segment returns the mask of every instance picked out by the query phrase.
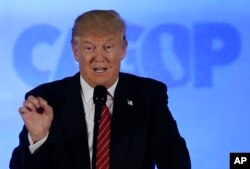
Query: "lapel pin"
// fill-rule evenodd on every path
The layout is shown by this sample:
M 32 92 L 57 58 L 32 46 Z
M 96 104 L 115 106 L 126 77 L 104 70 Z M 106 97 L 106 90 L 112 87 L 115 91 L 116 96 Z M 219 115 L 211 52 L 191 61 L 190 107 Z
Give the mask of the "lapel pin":
M 129 106 L 133 106 L 133 101 L 128 99 L 127 98 L 127 103 Z

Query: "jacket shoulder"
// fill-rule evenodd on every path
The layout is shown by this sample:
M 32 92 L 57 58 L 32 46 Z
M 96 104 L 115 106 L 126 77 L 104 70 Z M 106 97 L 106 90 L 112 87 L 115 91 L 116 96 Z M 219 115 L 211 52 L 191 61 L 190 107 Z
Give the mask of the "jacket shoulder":
M 56 80 L 51 82 L 45 83 L 42 84 L 34 88 L 25 94 L 25 98 L 26 98 L 30 95 L 36 96 L 37 97 L 39 96 L 44 98 L 48 98 L 54 96 L 54 97 L 58 96 L 66 90 L 70 86 L 78 85 L 80 86 L 80 77 L 79 73 L 78 73 L 73 76 L 64 78 L 65 79 Z M 77 80 L 78 78 L 79 80 Z
M 139 76 L 127 73 L 120 73 L 120 77 L 121 81 L 122 81 L 128 85 L 131 86 L 138 88 L 148 88 L 152 89 L 157 88 L 167 88 L 167 85 L 164 83 L 155 79 L 146 77 Z

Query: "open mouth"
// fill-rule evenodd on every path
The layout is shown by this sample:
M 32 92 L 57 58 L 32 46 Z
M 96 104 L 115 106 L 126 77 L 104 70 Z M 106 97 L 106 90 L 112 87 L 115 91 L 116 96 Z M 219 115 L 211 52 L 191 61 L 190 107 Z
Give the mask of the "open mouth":
M 106 71 L 108 69 L 104 67 L 99 67 L 97 68 L 92 69 L 94 70 L 94 72 L 98 73 L 102 73 Z

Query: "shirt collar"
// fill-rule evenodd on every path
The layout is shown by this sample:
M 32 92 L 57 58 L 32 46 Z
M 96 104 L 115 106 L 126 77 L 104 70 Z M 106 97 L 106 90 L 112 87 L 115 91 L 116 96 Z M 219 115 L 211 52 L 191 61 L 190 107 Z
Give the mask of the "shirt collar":
M 94 88 L 93 88 L 86 82 L 82 76 L 80 76 L 80 82 L 82 90 L 83 97 L 87 103 L 91 100 L 93 100 L 93 98 Z M 119 77 L 118 77 L 114 84 L 109 88 L 107 90 L 109 94 L 112 97 L 110 98 L 114 98 L 114 95 L 115 89 L 117 85 Z

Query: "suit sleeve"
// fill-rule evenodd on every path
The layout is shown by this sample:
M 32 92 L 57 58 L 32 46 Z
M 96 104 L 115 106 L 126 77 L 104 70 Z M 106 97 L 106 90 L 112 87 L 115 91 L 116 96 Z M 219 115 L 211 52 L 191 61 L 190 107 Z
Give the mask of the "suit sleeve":
M 12 154 L 12 155 L 9 166 L 10 169 L 37 169 L 44 168 L 45 163 L 45 159 L 41 157 L 45 157 L 46 156 L 41 155 L 45 153 L 44 151 L 45 149 L 43 148 L 47 145 L 43 145 L 33 154 L 31 154 L 29 150 L 28 132 L 25 126 L 24 126 L 19 136 L 19 143 L 18 147 L 15 148 Z
M 152 145 L 153 157 L 158 169 L 190 169 L 191 165 L 189 153 L 184 139 L 180 135 L 177 126 L 176 122 L 173 117 L 168 107 L 168 103 L 167 88 L 165 85 L 161 85 L 161 86 L 157 88 L 159 92 L 155 92 L 155 95 L 153 99 L 154 104 L 152 110 L 153 115 L 152 116 L 153 120 L 152 129 L 153 129 L 152 136 Z
M 29 145 L 30 145 L 28 138 L 28 132 L 26 127 L 24 126 L 22 130 L 19 135 L 19 145 L 15 148 L 13 152 L 10 160 L 9 167 L 11 169 L 40 169 L 45 168 L 46 162 L 46 156 L 47 146 L 46 142 L 41 145 L 32 155 L 29 149 Z M 40 96 L 40 94 L 35 91 L 37 90 L 32 90 L 34 91 L 28 92 L 25 96 L 25 98 L 26 100 L 29 95 Z

